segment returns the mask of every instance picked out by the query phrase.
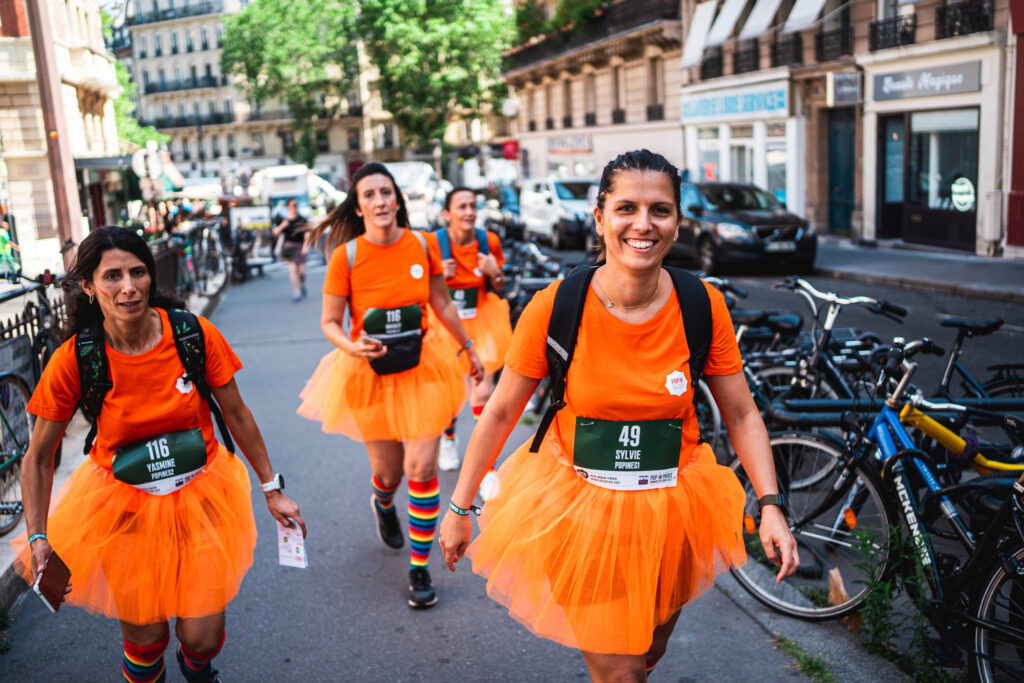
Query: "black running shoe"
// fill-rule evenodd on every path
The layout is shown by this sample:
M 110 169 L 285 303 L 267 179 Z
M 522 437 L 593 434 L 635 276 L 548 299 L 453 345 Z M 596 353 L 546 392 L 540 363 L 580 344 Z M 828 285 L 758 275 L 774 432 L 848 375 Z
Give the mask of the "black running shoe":
M 383 512 L 376 503 L 376 497 L 371 493 L 371 506 L 374 512 L 377 523 L 377 534 L 382 543 L 393 549 L 399 549 L 403 547 L 404 543 L 404 539 L 394 506 L 389 510 Z
M 425 609 L 434 606 L 437 602 L 437 595 L 432 585 L 429 571 L 424 567 L 417 567 L 410 570 L 409 575 L 410 582 L 408 603 L 410 607 L 418 609 Z
M 183 652 L 179 646 L 176 650 L 176 657 L 181 671 L 185 679 L 189 683 L 222 683 L 217 670 L 210 666 L 208 670 L 197 674 L 189 671 L 185 664 Z

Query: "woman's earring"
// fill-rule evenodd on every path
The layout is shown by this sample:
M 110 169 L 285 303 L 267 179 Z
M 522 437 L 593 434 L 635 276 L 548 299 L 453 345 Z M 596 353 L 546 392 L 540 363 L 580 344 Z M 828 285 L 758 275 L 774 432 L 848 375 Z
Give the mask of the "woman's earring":
M 89 295 L 89 301 L 90 305 L 94 303 L 95 302 L 95 298 L 94 295 Z

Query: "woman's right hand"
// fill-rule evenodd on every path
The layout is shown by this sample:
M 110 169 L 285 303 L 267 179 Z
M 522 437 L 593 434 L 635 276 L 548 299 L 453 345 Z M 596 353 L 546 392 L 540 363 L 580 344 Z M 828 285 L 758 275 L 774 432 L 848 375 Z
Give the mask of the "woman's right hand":
M 445 516 L 440 527 L 439 543 L 443 552 L 445 563 L 450 571 L 455 571 L 455 564 L 464 556 L 471 537 L 472 529 L 469 517 L 449 511 Z
M 387 353 L 387 347 L 378 340 L 368 336 L 363 331 L 355 342 L 352 342 L 350 347 L 345 349 L 352 356 L 369 361 L 382 357 Z
M 456 260 L 453 257 L 448 259 L 443 259 L 442 262 L 444 270 L 444 278 L 447 280 L 452 278 L 455 274 L 457 266 Z
M 48 559 L 53 549 L 45 538 L 35 540 L 30 546 L 31 572 L 32 577 L 38 577 L 44 570 Z

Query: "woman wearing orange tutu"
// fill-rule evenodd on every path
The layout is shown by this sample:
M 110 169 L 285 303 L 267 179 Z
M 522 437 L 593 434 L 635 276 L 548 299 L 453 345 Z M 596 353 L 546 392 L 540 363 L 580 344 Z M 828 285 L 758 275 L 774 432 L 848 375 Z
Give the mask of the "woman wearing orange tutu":
M 67 281 L 81 287 L 70 302 L 69 339 L 54 353 L 27 407 L 37 418 L 23 466 L 23 492 L 28 533 L 13 542 L 22 575 L 31 582 L 44 568 L 53 548 L 71 569 L 73 587 L 66 602 L 120 620 L 124 641 L 123 676 L 130 681 L 164 681 L 164 650 L 169 642 L 169 619 L 176 617 L 177 659 L 186 681 L 219 681 L 211 662 L 224 643 L 225 610 L 251 564 L 256 537 L 247 471 L 241 461 L 215 439 L 206 386 L 222 411 L 223 419 L 263 485 L 269 511 L 281 524 L 305 527 L 296 504 L 282 493 L 283 483 L 271 466 L 262 437 L 232 378 L 242 365 L 219 331 L 205 319 L 196 317 L 202 337 L 198 357 L 205 357 L 205 382 L 192 383 L 179 354 L 170 320 L 185 314 L 171 310 L 175 302 L 155 290 L 155 262 L 146 243 L 131 230 L 106 226 L 83 239 Z M 103 397 L 88 458 L 71 476 L 50 507 L 54 450 L 83 395 L 109 376 L 110 383 Z M 85 384 L 79 374 L 99 365 L 104 352 L 108 374 Z M 105 345 L 101 351 L 85 351 L 91 343 Z
M 508 302 L 495 293 L 504 286 L 505 278 L 501 268 L 505 261 L 500 240 L 496 234 L 475 227 L 477 215 L 476 196 L 468 187 L 457 187 L 446 195 L 444 213 L 448 227 L 436 232 L 443 259 L 446 282 L 463 324 L 471 337 L 485 370 L 484 380 L 470 387 L 470 403 L 474 419 L 478 419 L 487 400 L 494 391 L 494 375 L 504 364 L 504 358 L 512 339 Z M 456 422 L 453 418 L 441 441 L 439 462 L 441 470 L 457 470 L 460 460 L 455 433 Z M 490 470 L 481 485 L 481 494 L 486 500 L 495 478 Z M 450 334 L 443 334 L 447 341 L 457 349 L 457 344 Z
M 679 172 L 663 157 L 643 150 L 620 155 L 604 169 L 595 216 L 608 260 L 594 272 L 586 292 L 574 355 L 566 379 L 565 407 L 558 411 L 536 454 L 526 444 L 515 452 L 499 470 L 501 487 L 480 518 L 481 533 L 466 553 L 471 531 L 467 509 L 487 468 L 493 463 L 539 381 L 549 373 L 545 347 L 558 282 L 537 295 L 520 318 L 500 381 L 473 433 L 439 539 L 449 568 L 467 553 L 476 572 L 486 577 L 488 594 L 535 634 L 581 650 L 594 681 L 642 681 L 663 653 L 682 606 L 708 590 L 719 572 L 746 561 L 741 532 L 744 492 L 732 471 L 718 465 L 708 445 L 698 443 L 687 340 L 672 277 L 661 265 L 680 227 Z M 780 565 L 780 581 L 798 566 L 797 548 L 781 512 L 767 434 L 745 382 L 728 312 L 721 294 L 705 285 L 710 302 L 711 338 L 704 371 L 744 467 L 764 506 L 760 534 L 766 553 Z M 618 463 L 639 471 L 631 478 L 618 471 Z
M 353 175 L 350 195 L 310 232 L 309 243 L 317 243 L 324 234 L 331 253 L 324 285 L 321 326 L 326 338 L 338 348 L 324 357 L 301 393 L 300 415 L 321 422 L 324 432 L 343 434 L 366 445 L 373 474 L 371 504 L 381 542 L 398 550 L 404 543 L 393 498 L 404 474 L 408 481 L 410 542 L 411 550 L 408 603 L 413 608 L 430 608 L 438 600 L 426 565 L 433 541 L 439 508 L 437 468 L 439 437 L 464 401 L 464 370 L 458 358 L 466 353 L 473 380 L 479 382 L 484 371 L 446 288 L 438 245 L 433 235 L 408 230 L 408 215 L 402 195 L 384 164 L 368 163 Z M 460 346 L 453 350 L 427 322 L 427 304 Z M 341 326 L 347 309 L 351 317 L 350 335 Z

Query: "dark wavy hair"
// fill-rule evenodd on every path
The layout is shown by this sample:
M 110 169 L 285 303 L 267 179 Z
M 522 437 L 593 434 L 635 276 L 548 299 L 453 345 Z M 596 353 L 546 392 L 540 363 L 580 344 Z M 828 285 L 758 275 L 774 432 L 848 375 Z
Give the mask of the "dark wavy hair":
M 384 164 L 376 162 L 370 162 L 360 167 L 353 176 L 350 185 L 350 190 L 344 201 L 332 210 L 308 233 L 307 244 L 318 244 L 323 236 L 328 235 L 324 248 L 329 253 L 336 247 L 366 232 L 363 218 L 357 214 L 358 206 L 358 185 L 361 180 L 371 175 L 384 175 L 390 180 L 395 191 L 399 208 L 395 219 L 399 227 L 409 228 L 409 218 L 404 197 L 395 180 Z
M 645 149 L 640 149 L 621 154 L 607 164 L 604 169 L 600 180 L 597 199 L 597 207 L 603 211 L 606 197 L 614 189 L 614 180 L 620 172 L 633 170 L 664 173 L 668 178 L 673 191 L 677 214 L 681 212 L 681 179 L 678 169 L 663 156 Z M 604 258 L 606 250 L 603 236 L 598 235 L 600 259 Z
M 475 192 L 471 188 L 464 186 L 457 186 L 450 190 L 447 194 L 444 201 L 444 210 L 450 211 L 451 207 L 451 203 L 455 194 L 459 192 L 469 192 L 474 195 L 475 200 Z
M 90 301 L 80 285 L 84 281 L 92 282 L 94 273 L 99 266 L 104 252 L 114 248 L 131 253 L 143 262 L 151 278 L 151 284 L 147 302 L 151 307 L 170 308 L 184 308 L 184 303 L 179 299 L 159 291 L 156 285 L 156 270 L 154 258 L 147 243 L 133 230 L 117 226 L 105 226 L 89 234 L 78 246 L 74 262 L 64 281 L 68 302 L 68 321 L 65 331 L 65 338 L 70 338 L 89 325 L 102 322 L 104 318 L 99 303 Z

